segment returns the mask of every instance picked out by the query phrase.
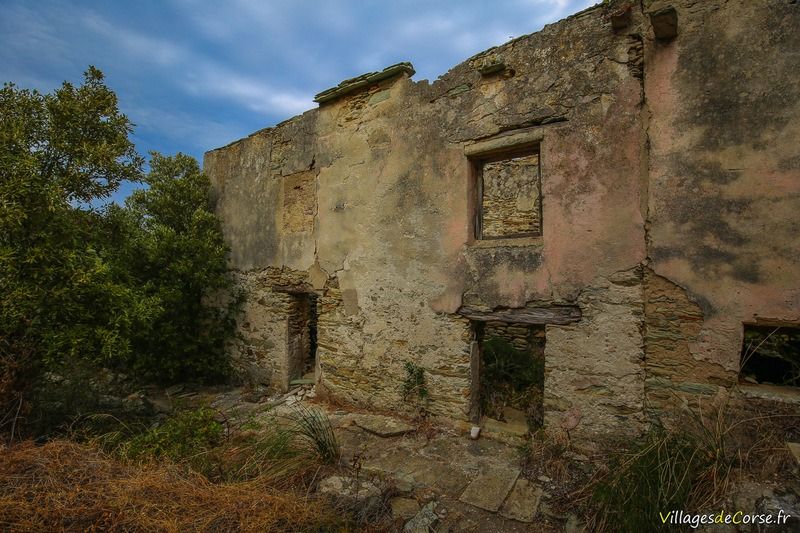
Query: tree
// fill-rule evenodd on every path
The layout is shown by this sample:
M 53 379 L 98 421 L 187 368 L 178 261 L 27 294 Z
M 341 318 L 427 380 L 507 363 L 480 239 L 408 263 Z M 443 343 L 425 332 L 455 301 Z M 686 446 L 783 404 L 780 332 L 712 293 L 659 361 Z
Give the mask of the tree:
M 237 298 L 222 298 L 216 305 L 211 302 L 217 295 L 229 295 L 233 285 L 226 264 L 227 247 L 224 243 L 220 222 L 213 212 L 209 194 L 210 182 L 193 158 L 182 154 L 169 158 L 153 152 L 150 172 L 144 180 L 150 188 L 135 191 L 126 201 L 125 208 L 115 212 L 122 230 L 116 256 L 118 269 L 127 273 L 130 284 L 141 288 L 142 296 L 152 303 L 152 311 L 146 328 L 133 333 L 134 358 L 131 365 L 140 373 L 164 381 L 187 379 L 211 380 L 225 376 L 229 370 L 225 350 L 225 341 L 232 333 L 233 319 L 238 303 Z
M 208 297 L 230 288 L 220 225 L 209 204 L 209 182 L 192 158 L 182 155 L 170 158 L 154 154 L 149 175 L 142 176 L 143 161 L 129 138 L 133 125 L 118 108 L 116 95 L 105 85 L 102 72 L 90 66 L 80 87 L 66 82 L 51 95 L 6 84 L 0 93 L 0 430 L 4 425 L 4 414 L 22 407 L 23 399 L 48 371 L 65 372 L 76 366 L 89 364 L 134 371 L 166 381 L 187 378 L 211 380 L 225 375 L 224 339 L 232 330 L 231 316 L 235 302 L 215 308 Z M 145 182 L 151 188 L 136 192 L 122 208 L 113 204 L 97 207 L 126 180 Z
M 6 84 L 0 93 L 0 273 L 0 286 L 3 296 L 0 306 L 0 328 L 7 343 L 29 342 L 37 345 L 36 350 L 48 356 L 81 350 L 86 343 L 97 346 L 111 339 L 90 338 L 77 331 L 84 322 L 96 321 L 97 303 L 86 290 L 106 275 L 91 238 L 92 226 L 97 223 L 98 213 L 90 209 L 79 209 L 76 205 L 107 197 L 124 180 L 139 180 L 142 161 L 128 137 L 132 127 L 127 117 L 118 111 L 116 95 L 104 85 L 102 72 L 90 66 L 80 87 L 65 82 L 53 95 L 45 95 Z
M 0 92 L 0 296 L 0 402 L 16 402 L 43 366 L 72 358 L 99 359 L 128 350 L 124 332 L 127 302 L 133 294 L 112 279 L 97 241 L 95 227 L 103 222 L 100 212 L 87 206 L 88 202 L 107 197 L 124 180 L 139 180 L 143 161 L 128 138 L 132 125 L 126 116 L 118 111 L 116 95 L 104 85 L 102 73 L 91 66 L 84 74 L 83 84 L 77 87 L 66 82 L 51 95 L 6 84 Z

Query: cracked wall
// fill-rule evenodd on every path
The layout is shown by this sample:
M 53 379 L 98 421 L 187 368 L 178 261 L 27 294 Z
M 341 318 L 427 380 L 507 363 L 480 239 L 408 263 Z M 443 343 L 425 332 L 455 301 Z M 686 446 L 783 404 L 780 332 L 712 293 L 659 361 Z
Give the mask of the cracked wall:
M 705 396 L 737 380 L 744 323 L 797 324 L 800 319 L 800 241 L 797 237 L 800 225 L 800 76 L 800 5 L 784 0 L 705 2 L 682 0 L 669 2 L 677 11 L 680 34 L 672 41 L 648 46 L 645 58 L 645 86 L 650 113 L 649 130 L 650 153 L 648 207 L 648 253 L 652 270 L 651 295 L 671 304 L 669 310 L 653 309 L 653 349 L 665 363 L 651 367 L 657 395 L 663 397 L 665 385 L 684 394 L 687 388 Z M 644 2 L 647 10 L 661 9 L 667 2 Z
M 487 312 L 500 309 L 579 307 L 581 319 L 569 324 L 546 324 L 545 425 L 569 427 L 571 435 L 636 434 L 645 426 L 645 405 L 659 396 L 655 385 L 688 383 L 687 367 L 702 370 L 691 382 L 720 384 L 731 378 L 742 320 L 758 315 L 797 321 L 797 273 L 797 240 L 789 239 L 797 212 L 797 148 L 783 139 L 797 127 L 797 101 L 780 109 L 758 79 L 744 79 L 752 100 L 765 99 L 762 106 L 710 120 L 698 101 L 726 79 L 703 76 L 703 50 L 710 46 L 702 22 L 738 31 L 710 49 L 756 71 L 758 58 L 747 38 L 754 30 L 736 18 L 747 14 L 775 28 L 760 28 L 776 79 L 785 80 L 798 55 L 776 52 L 798 38 L 784 28 L 797 18 L 797 7 L 773 0 L 750 3 L 720 0 L 707 9 L 687 0 L 677 3 L 681 32 L 671 44 L 655 41 L 647 14 L 657 3 L 633 4 L 628 25 L 614 30 L 610 15 L 626 1 L 595 7 L 469 59 L 433 82 L 412 82 L 404 65 L 351 92 L 331 93 L 319 108 L 206 154 L 205 163 L 231 252 L 231 262 L 251 296 L 240 322 L 239 359 L 244 375 L 277 386 L 285 382 L 285 317 L 280 289 L 289 286 L 319 294 L 318 344 L 319 386 L 334 398 L 381 410 L 400 410 L 405 360 L 425 368 L 433 414 L 466 421 L 470 407 L 472 329 L 461 307 Z M 538 152 L 541 198 L 540 236 L 476 240 L 476 212 L 479 202 L 474 160 L 524 148 Z M 772 127 L 752 130 L 761 139 L 743 147 L 733 132 L 753 122 L 759 109 L 774 120 Z M 726 158 L 750 165 L 734 179 L 721 178 L 709 170 Z M 788 95 L 797 95 L 795 80 L 778 83 Z M 725 217 L 739 213 L 750 223 L 747 227 Z M 751 234 L 745 242 L 720 223 L 726 221 L 735 232 Z M 775 239 L 753 233 L 765 227 Z M 758 180 L 767 180 L 775 187 L 765 191 Z M 718 141 L 706 139 L 718 127 Z M 768 14 L 773 3 L 781 14 Z M 746 197 L 750 207 L 737 210 Z

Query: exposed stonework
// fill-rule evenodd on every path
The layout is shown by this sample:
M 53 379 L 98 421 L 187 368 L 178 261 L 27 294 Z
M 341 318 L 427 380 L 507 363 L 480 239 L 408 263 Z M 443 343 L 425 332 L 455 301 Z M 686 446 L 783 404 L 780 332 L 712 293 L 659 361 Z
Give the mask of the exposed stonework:
M 505 340 L 518 350 L 532 353 L 534 357 L 543 356 L 543 348 L 545 341 L 545 333 L 543 328 L 533 328 L 525 324 L 521 324 L 502 322 L 487 322 L 482 333 L 485 340 L 493 337 L 497 337 Z
M 685 290 L 666 279 L 655 274 L 649 269 L 645 269 L 645 343 L 647 379 L 646 388 L 649 407 L 657 411 L 680 402 L 686 394 L 712 396 L 717 393 L 719 387 L 730 387 L 736 380 L 736 375 L 718 365 L 698 359 L 695 355 L 704 318 L 701 308 L 689 298 Z
M 539 193 L 540 183 L 538 155 L 534 154 L 507 159 L 486 162 L 481 165 L 482 188 L 481 211 L 481 238 L 514 237 L 529 235 L 538 235 L 540 231 L 540 197 Z
M 782 0 L 647 0 L 640 2 L 611 1 L 472 57 L 432 83 L 410 81 L 410 64 L 355 78 L 321 95 L 319 108 L 206 154 L 205 163 L 231 252 L 231 260 L 249 297 L 240 322 L 241 339 L 231 347 L 239 367 L 254 379 L 282 388 L 289 378 L 289 322 L 294 292 L 318 294 L 318 387 L 337 399 L 383 410 L 400 410 L 404 361 L 424 367 L 431 413 L 467 421 L 476 381 L 475 337 L 469 320 L 512 322 L 515 315 L 545 326 L 545 426 L 565 428 L 573 437 L 591 440 L 602 434 L 635 434 L 674 397 L 689 394 L 702 398 L 735 380 L 744 323 L 800 323 L 800 242 L 796 237 L 800 228 L 800 77 L 800 5 Z

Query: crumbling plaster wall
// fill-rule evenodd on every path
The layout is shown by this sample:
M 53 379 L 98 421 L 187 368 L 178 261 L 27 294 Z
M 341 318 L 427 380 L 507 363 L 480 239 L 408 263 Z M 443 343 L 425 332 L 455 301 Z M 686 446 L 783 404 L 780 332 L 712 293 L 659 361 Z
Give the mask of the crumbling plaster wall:
M 712 395 L 718 386 L 730 386 L 737 378 L 743 323 L 798 323 L 800 316 L 800 142 L 800 5 L 786 0 L 733 0 L 712 2 L 671 1 L 679 19 L 679 35 L 667 43 L 653 42 L 645 51 L 645 81 L 649 123 L 648 251 L 652 273 L 649 289 L 648 396 L 657 407 L 673 392 Z M 659 10 L 667 2 L 645 1 L 645 10 Z
M 607 15 L 627 1 L 593 8 L 467 60 L 431 84 L 400 76 L 344 96 L 276 126 L 206 154 L 205 170 L 211 177 L 233 264 L 247 285 L 271 272 L 291 273 L 298 285 L 321 294 L 318 330 L 319 384 L 334 397 L 380 409 L 398 409 L 405 360 L 425 367 L 432 412 L 459 420 L 469 416 L 471 326 L 458 312 L 462 304 L 484 309 L 570 304 L 580 306 L 582 319 L 571 325 L 546 325 L 545 425 L 568 427 L 575 436 L 639 432 L 644 425 L 646 356 L 652 358 L 650 385 L 683 381 L 681 359 L 699 361 L 731 378 L 744 319 L 798 319 L 796 222 L 797 164 L 797 77 L 788 74 L 797 63 L 796 7 L 778 0 L 677 3 L 681 32 L 673 43 L 656 43 L 646 15 L 661 6 L 654 2 L 632 3 L 630 24 L 614 31 Z M 521 135 L 540 139 L 542 236 L 490 241 L 474 240 L 475 181 L 468 147 Z M 272 334 L 265 327 L 257 332 L 250 315 L 285 320 L 251 298 L 241 323 L 252 324 L 239 342 L 246 347 Z M 284 357 L 279 335 L 261 359 L 274 362 Z M 476 67 L 502 61 L 506 70 L 483 77 Z M 771 75 L 763 79 L 750 73 L 764 70 L 756 47 L 764 47 Z M 648 349 L 666 336 L 681 350 Z M 756 16 L 755 27 L 736 18 Z M 706 35 L 708 23 L 721 35 Z

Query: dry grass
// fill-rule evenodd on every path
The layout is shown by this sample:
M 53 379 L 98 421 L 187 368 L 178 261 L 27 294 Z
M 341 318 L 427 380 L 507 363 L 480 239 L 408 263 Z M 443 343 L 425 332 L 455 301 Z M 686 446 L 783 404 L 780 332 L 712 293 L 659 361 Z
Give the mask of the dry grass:
M 296 490 L 281 488 L 261 478 L 239 483 L 215 484 L 197 474 L 187 473 L 185 469 L 163 464 L 129 464 L 112 458 L 97 449 L 60 439 L 40 447 L 28 442 L 3 450 L 0 456 L 0 529 L 6 531 L 212 531 L 216 532 L 279 531 L 350 531 L 346 519 L 325 503 Z
M 533 435 L 520 450 L 522 457 L 522 464 L 523 470 L 529 478 L 534 479 L 542 474 L 561 484 L 566 484 L 570 479 L 570 473 L 575 471 L 571 461 L 565 454 L 571 450 L 571 445 L 566 432 L 554 431 L 548 432 L 541 430 Z

